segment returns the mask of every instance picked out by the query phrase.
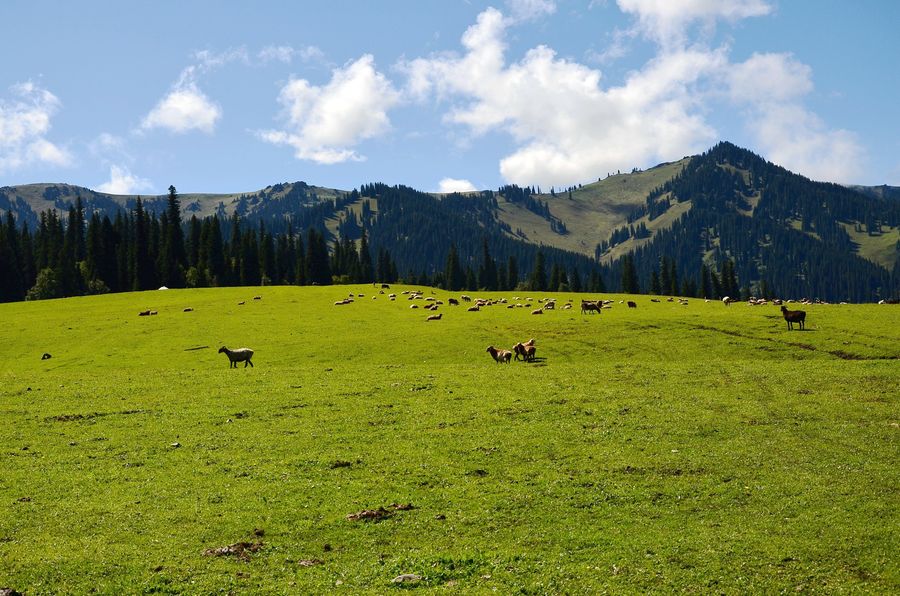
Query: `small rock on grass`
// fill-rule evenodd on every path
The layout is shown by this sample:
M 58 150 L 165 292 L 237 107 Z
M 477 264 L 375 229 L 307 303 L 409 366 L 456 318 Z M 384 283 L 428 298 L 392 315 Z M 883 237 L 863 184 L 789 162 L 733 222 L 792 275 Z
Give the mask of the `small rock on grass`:
M 415 574 L 403 574 L 391 579 L 392 583 L 412 583 L 417 582 L 422 580 L 422 576 Z

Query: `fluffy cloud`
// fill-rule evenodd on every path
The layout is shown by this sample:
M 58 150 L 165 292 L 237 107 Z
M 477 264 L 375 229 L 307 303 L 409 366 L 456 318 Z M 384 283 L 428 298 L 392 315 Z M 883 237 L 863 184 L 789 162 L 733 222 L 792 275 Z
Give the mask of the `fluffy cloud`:
M 222 109 L 207 97 L 192 81 L 178 86 L 160 100 L 142 121 L 142 129 L 162 128 L 177 133 L 184 133 L 194 130 L 198 130 L 209 134 L 213 132 L 217 121 L 222 117 Z
M 855 134 L 845 130 L 830 130 L 818 116 L 803 105 L 802 98 L 813 90 L 810 67 L 798 62 L 790 54 L 755 54 L 745 62 L 733 65 L 727 74 L 731 100 L 746 110 L 748 128 L 757 141 L 760 150 L 769 160 L 814 179 L 848 183 L 862 172 L 865 153 Z
M 110 180 L 97 186 L 95 190 L 105 193 L 119 195 L 124 195 L 133 194 L 143 191 L 152 191 L 153 187 L 151 181 L 139 177 L 132 174 L 128 168 L 123 166 L 113 165 L 110 168 Z
M 460 193 L 476 191 L 477 189 L 469 180 L 463 179 L 448 178 L 440 180 L 438 193 L 449 193 L 460 192 Z
M 553 50 L 541 45 L 527 52 L 521 61 L 506 65 L 504 35 L 510 23 L 498 10 L 488 8 L 461 38 L 466 52 L 461 56 L 441 56 L 416 60 L 404 65 L 409 75 L 409 94 L 421 98 L 432 94 L 449 99 L 463 98 L 452 106 L 446 116 L 447 123 L 466 125 L 476 136 L 498 128 L 510 133 L 520 147 L 500 161 L 500 172 L 506 180 L 521 184 L 564 185 L 598 176 L 603 173 L 701 150 L 716 138 L 696 109 L 704 75 L 723 68 L 724 53 L 685 50 L 657 58 L 629 77 L 623 86 L 602 88 L 600 72 L 557 56 Z
M 297 159 L 314 161 L 323 165 L 365 159 L 355 151 L 354 147 L 364 140 L 381 135 L 390 129 L 389 110 L 397 104 L 400 96 L 385 76 L 376 71 L 372 55 L 365 55 L 354 62 L 333 71 L 331 81 L 323 86 L 316 86 L 304 79 L 293 79 L 282 88 L 279 97 L 286 126 L 283 130 L 269 130 L 258 133 L 261 139 L 274 144 L 293 147 Z
M 698 43 L 686 43 L 692 25 L 768 14 L 771 8 L 765 1 L 722 2 L 718 0 L 688 0 L 674 4 L 668 0 L 619 0 L 620 9 L 636 16 L 638 30 L 618 36 L 643 35 L 655 42 L 657 54 L 618 85 L 605 85 L 600 71 L 558 56 L 551 48 L 541 45 L 530 50 L 518 61 L 508 62 L 506 36 L 517 21 L 492 8 L 483 11 L 462 36 L 463 52 L 417 59 L 399 66 L 409 75 L 405 91 L 410 98 L 422 101 L 433 98 L 449 103 L 444 122 L 465 127 L 474 137 L 496 130 L 507 132 L 518 146 L 499 161 L 500 173 L 508 182 L 561 186 L 599 177 L 608 172 L 646 166 L 702 151 L 718 140 L 718 133 L 705 119 L 718 100 L 725 99 L 728 108 L 742 114 L 764 153 L 787 167 L 827 180 L 843 180 L 857 170 L 861 153 L 852 133 L 831 130 L 802 104 L 804 98 L 812 89 L 812 69 L 787 55 L 759 54 L 738 65 L 731 62 L 727 47 L 711 48 Z
M 51 120 L 62 104 L 54 94 L 30 82 L 15 85 L 10 88 L 11 99 L 0 98 L 0 173 L 16 170 L 30 164 L 39 163 L 61 166 L 68 166 L 72 160 L 68 151 L 49 141 L 46 137 L 51 127 Z
M 677 2 L 670 0 L 617 0 L 617 4 L 623 12 L 633 15 L 637 18 L 640 31 L 664 47 L 682 47 L 687 41 L 687 29 L 695 23 L 699 22 L 708 29 L 712 28 L 717 20 L 725 20 L 733 22 L 745 18 L 769 14 L 773 9 L 767 0 L 681 0 Z

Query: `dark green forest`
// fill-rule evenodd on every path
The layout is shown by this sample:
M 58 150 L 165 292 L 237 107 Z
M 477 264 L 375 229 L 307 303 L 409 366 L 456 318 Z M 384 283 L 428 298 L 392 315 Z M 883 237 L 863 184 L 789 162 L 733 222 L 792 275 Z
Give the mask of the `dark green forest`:
M 174 186 L 166 197 L 129 198 L 124 205 L 85 188 L 87 199 L 66 200 L 53 185 L 44 191 L 44 198 L 54 201 L 55 207 L 35 215 L 3 195 L 8 210 L 0 225 L 0 302 L 151 289 L 242 285 L 406 282 L 458 290 L 562 290 L 590 292 L 617 291 L 712 298 L 761 296 L 863 302 L 900 295 L 900 258 L 891 271 L 858 256 L 843 223 L 873 236 L 900 225 L 900 202 L 886 186 L 867 193 L 834 184 L 812 182 L 729 143 L 721 143 L 688 163 L 681 173 L 654 190 L 608 238 L 589 239 L 598 246 L 594 257 L 527 242 L 498 217 L 498 198 L 521 205 L 544 218 L 558 235 L 568 233 L 565 224 L 551 213 L 557 194 L 541 195 L 532 188 L 507 185 L 495 191 L 437 196 L 403 186 L 371 183 L 321 199 L 305 182 L 275 185 L 257 193 L 240 196 L 230 216 L 220 204 L 217 214 L 200 218 L 183 207 Z M 646 226 L 678 202 L 690 201 L 691 208 L 668 228 L 651 232 Z M 647 240 L 622 258 L 600 265 L 604 252 L 629 239 Z

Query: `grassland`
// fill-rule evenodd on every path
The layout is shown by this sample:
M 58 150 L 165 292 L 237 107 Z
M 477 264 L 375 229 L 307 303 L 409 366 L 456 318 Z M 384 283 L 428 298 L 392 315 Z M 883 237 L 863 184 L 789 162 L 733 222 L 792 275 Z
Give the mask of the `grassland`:
M 600 316 L 560 310 L 539 316 L 497 305 L 474 313 L 443 305 L 443 320 L 431 323 L 406 300 L 373 299 L 372 287 L 244 288 L 154 292 L 0 305 L 0 585 L 31 593 L 386 593 L 411 587 L 423 592 L 506 593 L 897 593 L 900 589 L 900 471 L 900 310 L 891 306 L 809 306 L 806 332 L 788 332 L 776 308 L 693 301 L 687 306 L 635 297 L 637 310 L 617 304 Z M 496 365 L 484 351 L 489 343 L 506 347 L 533 336 L 538 342 L 537 362 Z M 254 347 L 254 368 L 233 370 L 217 347 Z M 203 552 L 243 541 L 263 545 L 245 559 Z M 351 521 L 346 515 L 385 506 L 392 515 L 379 521 Z M 423 578 L 414 584 L 394 585 L 390 579 L 409 572 Z M 350 305 L 332 306 L 348 292 L 367 294 Z M 157 309 L 159 316 L 137 317 L 146 308 Z

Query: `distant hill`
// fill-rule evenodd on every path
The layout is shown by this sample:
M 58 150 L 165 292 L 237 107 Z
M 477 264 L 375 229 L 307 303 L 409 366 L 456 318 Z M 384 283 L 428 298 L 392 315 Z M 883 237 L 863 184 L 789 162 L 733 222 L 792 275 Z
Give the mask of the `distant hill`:
M 217 216 L 227 237 L 229 223 L 237 215 L 245 225 L 260 226 L 275 235 L 318 228 L 331 240 L 341 237 L 357 240 L 365 228 L 373 251 L 388 250 L 401 273 L 429 277 L 443 271 L 451 246 L 456 246 L 463 267 L 477 272 L 485 248 L 500 263 L 514 256 L 523 280 L 534 265 L 538 251 L 573 276 L 599 275 L 602 285 L 610 290 L 620 288 L 624 267 L 633 267 L 642 292 L 703 294 L 707 272 L 721 272 L 726 263 L 733 263 L 737 281 L 745 292 L 840 300 L 865 301 L 898 294 L 900 280 L 900 190 L 896 187 L 849 187 L 816 182 L 790 172 L 730 143 L 721 143 L 705 153 L 640 171 L 607 175 L 593 183 L 562 189 L 509 186 L 477 192 L 439 195 L 401 186 L 366 184 L 349 191 L 312 186 L 304 182 L 283 183 L 247 193 L 180 195 L 183 219 Z M 110 215 L 133 209 L 138 196 L 116 196 L 64 184 L 35 184 L 0 188 L 0 212 L 11 211 L 18 222 L 36 230 L 42 210 L 65 212 L 79 195 L 88 214 Z M 166 196 L 141 197 L 146 210 L 157 215 L 165 210 Z M 667 278 L 668 286 L 657 289 L 654 279 Z

